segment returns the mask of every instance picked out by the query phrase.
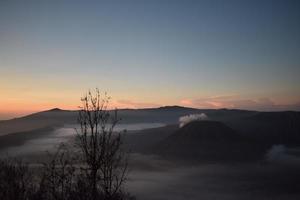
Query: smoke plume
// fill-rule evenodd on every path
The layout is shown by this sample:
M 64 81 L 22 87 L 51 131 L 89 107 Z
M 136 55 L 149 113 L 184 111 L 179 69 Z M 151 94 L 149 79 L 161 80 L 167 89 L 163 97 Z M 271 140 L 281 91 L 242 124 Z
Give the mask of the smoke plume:
M 180 117 L 179 120 L 179 126 L 180 128 L 193 121 L 198 121 L 207 120 L 208 118 L 206 114 L 204 113 L 200 113 L 202 114 L 192 114 Z

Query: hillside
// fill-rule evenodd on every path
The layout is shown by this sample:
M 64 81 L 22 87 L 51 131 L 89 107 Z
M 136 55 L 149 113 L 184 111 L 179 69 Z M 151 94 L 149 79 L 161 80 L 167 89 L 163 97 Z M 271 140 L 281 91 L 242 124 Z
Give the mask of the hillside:
M 162 141 L 159 145 L 155 147 L 155 152 L 162 155 L 173 158 L 200 160 L 222 161 L 229 160 L 242 160 L 257 159 L 264 154 L 268 146 L 259 144 L 250 138 L 243 136 L 226 125 L 224 123 L 215 121 L 194 121 L 179 129 Z
M 264 143 L 268 142 L 269 143 L 296 144 L 300 144 L 300 112 L 263 112 L 229 109 L 198 109 L 176 106 L 166 106 L 166 107 L 142 109 L 119 109 L 118 114 L 121 119 L 121 123 L 154 123 L 177 124 L 179 117 L 191 114 L 196 114 L 205 113 L 210 120 L 222 122 L 231 128 L 244 135 L 244 136 L 251 137 Z M 10 120 L 0 121 L 0 135 L 6 135 L 11 133 L 24 132 L 45 128 L 61 126 L 64 124 L 73 124 L 77 122 L 78 111 L 70 111 L 56 108 L 50 110 L 36 113 L 26 116 Z
M 9 120 L 1 121 L 0 122 L 0 136 L 1 136 L 13 133 L 19 133 L 33 131 L 41 129 L 62 126 L 63 124 L 70 123 L 75 123 L 76 121 L 77 112 L 73 111 L 69 111 L 57 109 L 54 109 L 50 110 L 36 113 L 22 117 Z
M 233 127 L 241 132 L 245 135 L 255 138 L 265 143 L 279 144 L 294 145 L 300 145 L 300 112 L 286 111 L 288 112 L 258 112 L 253 115 L 242 118 L 230 123 Z

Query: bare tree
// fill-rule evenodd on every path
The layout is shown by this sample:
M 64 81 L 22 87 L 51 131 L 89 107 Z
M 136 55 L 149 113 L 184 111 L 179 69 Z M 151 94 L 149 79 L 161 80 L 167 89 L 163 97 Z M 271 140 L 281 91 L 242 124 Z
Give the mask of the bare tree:
M 117 110 L 113 111 L 108 111 L 108 106 L 110 98 L 105 94 L 102 96 L 97 88 L 94 96 L 90 91 L 82 100 L 82 106 L 80 110 L 78 120 L 81 128 L 77 130 L 77 139 L 76 146 L 80 148 L 70 149 L 71 146 L 61 145 L 53 155 L 49 154 L 51 157 L 43 166 L 30 169 L 28 165 L 13 159 L 0 160 L 0 199 L 7 200 L 97 200 L 130 200 L 136 199 L 124 191 L 124 182 L 126 181 L 127 169 L 127 154 L 122 149 L 122 138 L 120 133 L 113 130 L 120 120 L 117 114 Z M 40 174 L 35 172 L 40 170 Z
M 69 151 L 69 149 L 65 144 L 61 144 L 53 155 L 49 154 L 49 158 L 50 158 L 49 162 L 43 163 L 42 175 L 40 176 L 39 193 L 37 195 L 39 199 L 56 200 L 63 200 L 72 199 L 72 195 L 75 191 L 76 175 L 76 168 L 74 165 L 74 159 Z
M 108 200 L 113 199 L 122 199 L 122 186 L 126 179 L 127 169 L 127 157 L 121 148 L 122 141 L 121 134 L 114 132 L 114 128 L 120 120 L 117 115 L 117 110 L 109 112 L 108 107 L 110 99 L 107 94 L 101 95 L 97 88 L 94 95 L 89 91 L 81 100 L 83 105 L 80 108 L 78 121 L 80 125 L 80 130 L 77 130 L 78 139 L 78 143 L 84 164 L 83 171 L 85 171 L 88 183 L 92 191 L 91 195 L 91 199 L 95 200 L 101 198 Z

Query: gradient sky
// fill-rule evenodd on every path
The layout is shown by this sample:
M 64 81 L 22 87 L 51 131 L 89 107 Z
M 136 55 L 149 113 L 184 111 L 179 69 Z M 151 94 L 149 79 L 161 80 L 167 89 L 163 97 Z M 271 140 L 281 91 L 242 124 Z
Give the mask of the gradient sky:
M 219 108 L 223 107 L 262 110 L 296 110 L 300 108 L 300 1 L 276 0 L 271 1 L 257 0 L 241 1 L 219 0 L 195 1 L 155 0 L 85 1 L 62 1 L 48 0 L 24 1 L 0 0 L 0 120 L 54 107 L 75 110 L 80 103 L 80 98 L 88 89 L 97 87 L 113 96 L 112 105 L 122 108 L 156 107 L 166 105 L 178 105 L 202 108 Z

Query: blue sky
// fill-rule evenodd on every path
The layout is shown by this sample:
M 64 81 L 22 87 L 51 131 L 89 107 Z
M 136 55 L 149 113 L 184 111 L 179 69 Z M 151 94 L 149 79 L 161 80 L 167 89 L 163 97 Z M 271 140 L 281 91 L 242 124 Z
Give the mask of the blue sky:
M 227 1 L 223 0 L 197 1 L 149 1 L 5 1 L 0 1 L 0 88 L 1 94 L 0 113 L 17 113 L 3 104 L 8 104 L 17 111 L 22 107 L 25 113 L 50 107 L 74 107 L 80 97 L 87 89 L 97 87 L 110 93 L 118 107 L 134 107 L 178 104 L 187 106 L 216 108 L 222 107 L 258 109 L 271 109 L 284 108 L 295 109 L 299 107 L 300 97 L 299 78 L 300 70 L 300 2 L 295 0 L 251 1 Z

